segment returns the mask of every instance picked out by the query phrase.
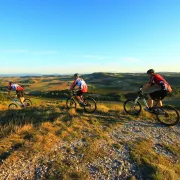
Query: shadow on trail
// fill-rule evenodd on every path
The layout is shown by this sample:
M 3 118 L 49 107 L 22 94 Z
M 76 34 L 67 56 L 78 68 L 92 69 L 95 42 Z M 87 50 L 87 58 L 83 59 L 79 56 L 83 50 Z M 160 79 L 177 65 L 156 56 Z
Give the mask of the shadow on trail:
M 28 108 L 30 109 L 12 110 L 0 111 L 0 125 L 4 125 L 6 124 L 13 123 L 17 125 L 20 124 L 24 125 L 22 124 L 30 123 L 35 124 L 35 125 L 48 120 L 49 121 L 53 121 L 58 117 L 60 113 L 55 112 L 53 109 L 51 110 L 48 108 L 38 109 L 40 108 Z
M 128 122 L 129 117 L 125 115 L 119 111 L 113 111 L 105 112 L 97 110 L 97 111 L 91 114 L 90 113 L 86 113 L 82 116 L 88 117 L 90 121 L 90 123 L 94 119 L 99 123 L 103 125 L 108 126 L 119 124 L 121 124 L 127 122 Z
M 12 110 L 0 111 L 0 138 L 1 138 L 15 131 L 15 128 L 24 126 L 25 125 L 31 124 L 35 127 L 38 127 L 41 123 L 46 122 L 51 122 L 55 121 L 62 113 L 60 112 L 62 111 L 58 112 L 54 109 L 45 108 L 41 108 L 33 107 L 34 108 L 16 110 Z

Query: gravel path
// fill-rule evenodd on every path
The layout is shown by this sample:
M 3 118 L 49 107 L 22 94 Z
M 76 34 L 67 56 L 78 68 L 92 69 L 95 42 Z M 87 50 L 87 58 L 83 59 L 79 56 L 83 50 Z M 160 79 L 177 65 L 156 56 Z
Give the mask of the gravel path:
M 0 180 L 7 180 L 40 179 L 45 179 L 45 175 L 47 174 L 48 170 L 48 166 L 38 163 L 42 161 L 47 162 L 52 162 L 56 160 L 59 153 L 62 159 L 66 164 L 68 159 L 72 162 L 72 161 L 77 163 L 77 169 L 81 170 L 85 168 L 89 171 L 90 179 L 95 180 L 120 180 L 127 179 L 131 177 L 136 176 L 139 180 L 143 180 L 142 176 L 135 163 L 131 160 L 128 147 L 126 144 L 127 142 L 136 140 L 139 138 L 151 139 L 153 142 L 153 147 L 156 152 L 163 155 L 171 158 L 173 162 L 178 162 L 177 158 L 171 153 L 165 149 L 163 147 L 160 143 L 172 144 L 178 142 L 180 138 L 180 126 L 178 125 L 174 127 L 166 127 L 156 123 L 144 121 L 129 121 L 116 128 L 111 132 L 109 133 L 109 137 L 113 140 L 118 144 L 120 144 L 119 148 L 114 147 L 110 146 L 107 143 L 101 144 L 100 142 L 99 147 L 105 151 L 108 152 L 108 156 L 96 158 L 93 162 L 88 162 L 81 164 L 84 154 L 79 155 L 76 151 L 76 149 L 82 146 L 87 146 L 86 142 L 80 140 L 76 140 L 70 143 L 65 142 L 61 142 L 54 147 L 53 147 L 51 153 L 50 151 L 51 156 L 37 154 L 31 159 L 26 158 L 25 154 L 22 154 L 22 156 L 18 161 L 14 162 L 9 162 L 7 158 L 0 166 Z M 11 163 L 11 167 L 6 166 Z M 54 156 L 51 155 L 54 154 Z

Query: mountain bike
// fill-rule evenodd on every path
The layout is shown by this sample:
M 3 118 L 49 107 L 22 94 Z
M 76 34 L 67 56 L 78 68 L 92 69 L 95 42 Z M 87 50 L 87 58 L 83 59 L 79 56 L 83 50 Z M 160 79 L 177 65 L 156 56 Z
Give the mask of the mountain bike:
M 92 113 L 96 111 L 97 107 L 96 102 L 93 98 L 88 96 L 86 97 L 81 96 L 81 98 L 84 103 L 83 105 L 78 102 L 76 98 L 76 92 L 75 90 L 71 90 L 70 93 L 70 94 L 66 101 L 66 106 L 69 110 L 71 108 L 75 108 L 77 107 L 77 103 L 78 104 L 85 109 L 83 110 L 87 112 L 89 113 Z
M 12 103 L 9 104 L 8 108 L 11 109 L 17 109 L 19 107 L 23 108 L 21 103 L 19 99 L 17 97 L 13 97 L 15 98 L 12 98 Z M 24 103 L 23 101 L 25 108 L 27 107 L 31 107 L 32 105 L 32 101 L 31 100 L 26 98 L 25 100 L 24 98 Z
M 150 113 L 154 114 L 159 122 L 167 126 L 172 126 L 176 125 L 179 121 L 180 120 L 180 116 L 178 110 L 173 107 L 170 105 L 165 105 L 161 107 L 158 107 L 158 99 L 157 99 L 155 104 Z M 138 92 L 138 94 L 137 98 L 133 98 L 129 99 L 126 100 L 123 105 L 124 107 L 125 112 L 131 115 L 138 115 L 140 114 L 142 110 L 142 106 L 139 100 L 142 100 L 144 104 L 147 108 L 149 108 L 148 103 L 147 105 L 146 99 L 142 90 L 142 86 L 141 86 Z

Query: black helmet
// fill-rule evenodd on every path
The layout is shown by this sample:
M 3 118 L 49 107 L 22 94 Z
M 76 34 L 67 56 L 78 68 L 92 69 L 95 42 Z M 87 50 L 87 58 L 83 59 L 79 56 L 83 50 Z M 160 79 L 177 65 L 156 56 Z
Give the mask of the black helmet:
M 80 74 L 76 73 L 74 75 L 75 79 L 77 77 L 79 77 L 79 75 Z
M 10 81 L 9 84 L 10 85 L 14 82 Z
M 154 69 L 149 69 L 147 72 L 147 74 L 151 74 L 155 72 Z

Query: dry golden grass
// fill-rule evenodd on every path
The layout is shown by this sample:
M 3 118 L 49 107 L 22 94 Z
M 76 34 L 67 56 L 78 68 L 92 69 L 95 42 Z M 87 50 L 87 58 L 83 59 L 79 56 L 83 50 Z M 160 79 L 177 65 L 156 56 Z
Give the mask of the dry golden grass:
M 92 141 L 93 140 L 88 139 L 88 142 L 91 144 L 85 148 L 81 148 L 83 149 L 79 150 L 85 154 L 85 159 L 84 157 L 83 162 L 92 162 L 96 159 L 100 158 L 101 157 L 107 156 L 108 154 L 108 152 L 102 148 L 102 144 L 104 146 L 108 143 L 104 141 L 106 140 L 101 139 L 103 140 L 98 139 L 94 138 L 96 139 Z
M 20 114 L 30 116 L 33 114 L 32 118 L 24 122 L 24 124 L 19 120 L 14 124 L 7 124 L 10 128 L 11 133 L 7 134 L 7 137 L 0 138 L 0 156 L 1 158 L 4 152 L 10 151 L 10 153 L 3 157 L 8 162 L 16 162 L 24 153 L 28 158 L 32 158 L 36 154 L 49 155 L 53 148 L 60 142 L 72 143 L 77 140 L 80 141 L 82 140 L 87 144 L 77 147 L 77 153 L 85 155 L 81 163 L 91 162 L 100 157 L 108 156 L 108 152 L 103 149 L 103 146 L 107 146 L 111 147 L 120 148 L 120 145 L 111 138 L 109 134 L 114 128 L 120 126 L 121 116 L 127 121 L 130 119 L 135 121 L 135 117 L 122 114 L 123 106 L 116 104 L 102 104 L 104 103 L 97 104 L 98 110 L 96 113 L 92 114 L 84 113 L 83 109 L 65 109 L 65 101 L 58 104 L 54 103 L 54 107 L 47 108 L 36 108 L 35 111 L 18 111 L 18 118 Z M 180 173 L 180 169 L 178 164 L 171 164 L 169 159 L 158 155 L 152 148 L 152 142 L 144 140 L 133 144 L 130 143 L 131 155 L 133 159 L 137 162 L 140 167 L 148 168 L 148 178 L 156 179 L 160 180 L 166 176 L 173 179 L 177 178 Z M 90 179 L 89 174 L 85 168 L 81 168 L 81 164 L 71 162 L 73 167 L 66 166 L 60 157 L 57 162 L 54 162 L 50 168 L 50 177 L 57 179 L 53 173 L 53 168 L 57 168 L 60 173 L 62 179 Z M 152 114 L 144 111 L 141 116 L 145 118 L 152 119 Z M 46 105 L 46 100 L 38 100 L 37 103 Z M 174 152 L 178 151 L 178 149 L 175 145 L 174 147 L 168 147 Z M 116 111 L 118 115 L 115 113 L 105 116 L 111 111 Z M 78 166 L 80 170 L 74 170 Z M 16 150 L 11 150 L 13 146 Z M 159 176 L 158 177 L 158 173 L 163 175 Z M 103 112 L 103 116 L 100 112 Z
M 26 131 L 31 131 L 33 129 L 33 125 L 32 124 L 28 124 L 26 125 L 25 125 L 21 128 L 19 129 L 19 133 L 23 133 L 24 131 L 28 132 Z
M 2 111 L 7 109 L 8 108 L 8 104 L 4 102 L 5 103 L 1 103 L 0 106 L 0 110 Z
M 75 117 L 73 116 L 77 115 L 76 109 L 74 108 L 68 110 L 68 115 L 71 117 Z
M 109 112 L 110 108 L 109 108 L 104 104 L 98 104 L 98 108 L 97 106 L 98 111 L 101 111 L 107 113 L 105 112 Z
M 111 110 L 117 111 L 121 112 L 125 110 L 124 109 L 122 105 L 115 104 L 111 104 L 110 106 Z
M 140 140 L 137 142 L 133 142 L 129 143 L 130 151 L 131 149 L 130 153 L 131 157 L 136 161 L 139 166 L 144 177 L 146 179 L 162 180 L 166 179 L 177 180 L 180 175 L 180 164 L 178 163 L 172 163 L 170 159 L 169 158 L 162 155 L 157 154 L 152 148 L 153 144 L 150 140 Z

